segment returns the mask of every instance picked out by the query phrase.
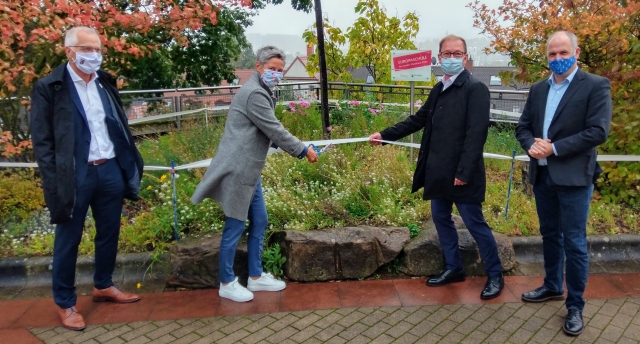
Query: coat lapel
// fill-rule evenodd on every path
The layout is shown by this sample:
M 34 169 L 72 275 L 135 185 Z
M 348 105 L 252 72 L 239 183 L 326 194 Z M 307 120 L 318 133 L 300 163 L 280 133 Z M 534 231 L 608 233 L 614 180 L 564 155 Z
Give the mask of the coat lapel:
M 73 102 L 84 121 L 85 124 L 88 128 L 88 123 L 85 111 L 76 88 L 75 84 L 72 79 L 68 71 L 65 71 L 67 82 L 69 86 L 69 91 Z
M 563 109 L 572 97 L 582 85 L 582 82 L 585 76 L 579 68 L 572 82 L 569 85 L 558 106 L 551 121 L 550 126 L 554 123 L 561 113 Z

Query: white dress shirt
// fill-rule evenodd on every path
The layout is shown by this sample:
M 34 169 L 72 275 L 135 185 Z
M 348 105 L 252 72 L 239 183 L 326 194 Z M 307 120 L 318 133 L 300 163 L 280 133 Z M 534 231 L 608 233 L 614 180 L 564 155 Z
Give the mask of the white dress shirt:
M 115 157 L 114 146 L 110 138 L 105 119 L 106 114 L 102 103 L 100 95 L 97 89 L 97 80 L 98 76 L 95 72 L 92 78 L 88 84 L 73 70 L 68 63 L 67 68 L 73 81 L 84 109 L 91 136 L 90 146 L 88 160 L 89 162 L 102 159 L 109 159 Z
M 446 90 L 449 87 L 453 84 L 455 80 L 462 72 L 462 71 L 458 73 L 449 77 L 449 78 L 445 80 L 446 75 L 444 75 L 442 80 L 443 84 L 443 88 L 442 91 Z M 463 70 L 464 72 L 464 69 Z

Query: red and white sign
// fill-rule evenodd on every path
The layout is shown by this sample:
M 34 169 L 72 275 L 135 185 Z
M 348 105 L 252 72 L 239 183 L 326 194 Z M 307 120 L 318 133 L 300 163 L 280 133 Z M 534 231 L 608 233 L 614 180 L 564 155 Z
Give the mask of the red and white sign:
M 391 77 L 392 81 L 431 81 L 431 68 L 432 52 L 429 50 L 425 51 L 413 50 L 397 50 L 391 52 Z
M 429 66 L 431 65 L 431 50 L 427 51 L 421 51 L 401 56 L 393 57 L 393 65 L 395 70 L 404 70 L 417 68 Z

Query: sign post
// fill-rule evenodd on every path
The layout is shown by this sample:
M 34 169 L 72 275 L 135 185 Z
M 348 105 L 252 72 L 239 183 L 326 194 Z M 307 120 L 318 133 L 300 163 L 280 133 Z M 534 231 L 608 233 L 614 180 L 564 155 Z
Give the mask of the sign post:
M 411 50 L 395 50 L 391 52 L 391 77 L 392 81 L 410 81 L 410 116 L 415 113 L 415 81 L 431 81 L 431 51 Z M 410 150 L 410 160 L 414 162 L 414 152 L 412 147 Z M 412 133 L 410 138 L 411 144 L 415 141 Z

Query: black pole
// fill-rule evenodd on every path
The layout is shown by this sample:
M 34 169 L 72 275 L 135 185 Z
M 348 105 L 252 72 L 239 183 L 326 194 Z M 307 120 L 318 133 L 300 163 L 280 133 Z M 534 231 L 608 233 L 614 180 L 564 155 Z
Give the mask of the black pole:
M 320 65 L 321 97 L 322 122 L 325 139 L 330 139 L 330 133 L 328 129 L 330 125 L 328 101 L 328 89 L 327 70 L 325 54 L 325 47 L 323 23 L 321 4 L 321 0 L 314 0 L 315 4 L 315 9 L 317 32 L 319 61 Z

